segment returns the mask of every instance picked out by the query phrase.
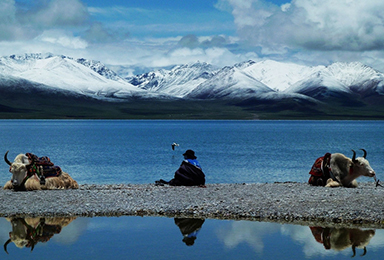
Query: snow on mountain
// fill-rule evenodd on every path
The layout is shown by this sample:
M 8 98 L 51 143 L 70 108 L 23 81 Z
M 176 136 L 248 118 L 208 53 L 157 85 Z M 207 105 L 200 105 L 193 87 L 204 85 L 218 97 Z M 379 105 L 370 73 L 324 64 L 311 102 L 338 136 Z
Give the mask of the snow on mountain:
M 384 74 L 375 70 L 370 67 L 358 62 L 353 62 L 351 63 L 334 63 L 327 67 L 324 71 L 324 73 L 332 77 L 333 77 L 346 86 L 348 86 L 353 92 L 361 94 L 377 92 L 375 93 L 380 94 L 384 94 L 383 90 L 384 82 Z
M 84 59 L 75 59 L 61 55 L 43 54 L 26 54 L 21 56 L 13 55 L 0 58 L 0 84 L 8 78 L 13 82 L 17 80 L 30 82 L 44 88 L 59 89 L 99 98 L 110 98 L 114 99 L 136 97 L 203 99 L 228 99 L 233 98 L 240 99 L 254 98 L 278 100 L 280 98 L 304 98 L 309 97 L 323 99 L 329 96 L 342 98 L 352 96 L 384 95 L 384 74 L 360 63 L 335 63 L 328 66 L 309 66 L 266 60 L 257 62 L 247 61 L 222 68 L 217 68 L 209 64 L 201 62 L 175 66 L 171 69 L 161 69 L 128 78 L 123 78 L 100 62 Z
M 335 63 L 323 68 L 321 68 L 303 79 L 297 82 L 290 87 L 286 89 L 286 92 L 295 93 L 299 93 L 311 96 L 324 98 L 330 95 L 334 96 L 339 94 L 346 95 L 361 94 L 368 91 L 371 92 L 376 92 L 377 94 L 381 94 L 382 88 L 384 81 L 384 75 L 365 65 L 356 62 L 354 63 Z
M 328 66 L 323 69 L 323 73 L 328 76 L 333 77 L 343 84 L 347 86 L 360 85 L 364 82 L 368 80 L 383 79 L 383 74 L 377 71 L 370 67 L 358 62 L 344 63 L 338 62 L 332 64 Z
M 353 94 L 351 90 L 334 78 L 325 76 L 320 72 L 315 75 L 304 80 L 300 81 L 289 88 L 283 92 L 290 93 L 298 93 L 309 96 L 315 98 L 322 99 L 331 96 L 338 95 L 335 93 Z
M 142 89 L 160 92 L 178 97 L 183 97 L 187 95 L 199 85 L 204 82 L 215 74 L 217 70 L 215 67 L 206 63 L 197 62 L 189 64 L 176 66 L 170 70 L 165 70 L 163 69 L 129 78 L 128 81 L 135 86 Z
M 190 98 L 204 99 L 231 98 L 244 98 L 255 97 L 260 95 L 264 93 L 273 92 L 273 90 L 253 77 L 243 72 L 243 70 L 247 68 L 254 63 L 251 61 L 237 65 L 225 67 L 216 73 L 216 74 L 199 85 L 185 97 Z
M 100 75 L 105 77 L 105 78 L 121 82 L 124 81 L 121 77 L 120 77 L 113 71 L 105 66 L 105 65 L 98 61 L 89 60 L 82 58 L 78 59 L 75 61 L 85 66 L 90 68 L 94 71 Z
M 337 92 L 348 94 L 365 92 L 370 89 L 382 94 L 384 90 L 383 79 L 383 74 L 378 72 L 371 68 L 359 63 L 335 63 L 329 66 L 307 66 L 270 60 L 258 61 L 260 62 L 247 61 L 223 68 L 218 70 L 205 63 L 198 63 L 174 67 L 170 70 L 159 70 L 147 73 L 130 78 L 129 82 L 142 89 L 151 90 L 190 99 L 199 98 L 224 98 L 273 97 L 273 99 L 284 98 L 293 94 L 307 94 L 315 97 L 317 91 L 320 98 L 329 95 L 335 96 Z
M 255 62 L 249 66 L 244 69 L 244 73 L 256 79 L 264 84 L 268 86 L 272 89 L 278 91 L 283 91 L 302 79 L 307 77 L 315 72 L 324 68 L 324 66 L 309 67 L 307 66 L 290 63 L 279 62 L 271 60 L 264 60 L 259 62 Z
M 88 61 L 81 59 L 77 61 L 71 58 L 63 56 L 57 56 L 49 54 L 33 54 L 20 56 L 14 55 L 0 58 L 0 73 L 3 74 L 38 83 L 54 88 L 72 91 L 78 93 L 100 98 L 106 97 L 113 98 L 128 98 L 133 96 L 146 97 L 157 96 L 157 93 L 153 93 L 138 89 L 134 86 L 124 80 L 111 72 L 103 65 L 97 62 Z

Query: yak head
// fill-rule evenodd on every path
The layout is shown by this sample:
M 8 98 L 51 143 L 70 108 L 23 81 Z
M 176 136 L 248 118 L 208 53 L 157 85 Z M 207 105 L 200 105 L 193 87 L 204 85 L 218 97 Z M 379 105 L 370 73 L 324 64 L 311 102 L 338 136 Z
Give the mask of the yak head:
M 7 157 L 9 151 L 7 151 L 4 156 L 5 161 L 10 167 L 9 171 L 13 174 L 11 180 L 12 184 L 15 188 L 19 187 L 23 185 L 23 182 L 26 178 L 28 173 L 28 169 L 27 168 L 30 164 L 28 158 L 25 154 L 19 154 L 15 159 L 13 163 L 10 162 Z
M 12 230 L 9 234 L 9 239 L 4 245 L 4 249 L 7 254 L 8 254 L 7 247 L 9 243 L 13 242 L 18 248 L 31 247 L 31 252 L 33 251 L 35 243 L 32 238 L 31 233 L 36 230 L 34 230 L 28 225 L 24 219 L 20 218 L 14 218 L 16 219 L 11 219 L 12 229 Z
M 364 153 L 363 157 L 360 157 L 356 158 L 356 152 L 353 150 L 352 149 L 353 154 L 352 161 L 353 173 L 358 175 L 360 176 L 375 177 L 375 172 L 371 167 L 368 160 L 366 158 L 367 154 L 366 150 L 362 149 L 361 149 Z

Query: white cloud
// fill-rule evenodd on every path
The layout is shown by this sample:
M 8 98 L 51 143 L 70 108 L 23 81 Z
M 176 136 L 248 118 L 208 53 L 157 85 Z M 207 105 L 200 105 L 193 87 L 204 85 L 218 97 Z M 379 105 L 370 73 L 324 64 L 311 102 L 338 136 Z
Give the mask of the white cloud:
M 313 50 L 328 50 L 355 51 L 376 50 L 384 48 L 384 17 L 381 12 L 384 8 L 384 2 L 379 0 L 368 0 L 364 1 L 350 0 L 293 0 L 290 4 L 286 4 L 280 7 L 269 4 L 261 0 L 247 0 L 243 1 L 235 0 L 227 0 L 232 7 L 232 12 L 240 37 L 252 45 L 278 49 L 288 47 L 293 49 L 298 48 Z
M 9 41 L 16 40 L 23 38 L 30 38 L 33 30 L 30 30 L 30 26 L 27 25 L 28 28 L 22 27 L 17 18 L 17 9 L 15 5 L 15 0 L 2 0 L 0 3 L 0 41 L 5 40 Z
M 15 12 L 16 14 L 15 1 L 13 0 L 2 0 L 0 3 L 0 24 L 11 24 L 15 22 Z
M 240 43 L 243 51 L 248 48 L 254 50 L 261 57 L 304 63 L 308 65 L 327 65 L 336 61 L 359 61 L 384 72 L 384 64 L 382 51 L 384 47 L 384 17 L 381 12 L 384 8 L 384 2 L 380 0 L 368 0 L 364 1 L 352 0 L 293 0 L 288 3 L 278 6 L 264 0 L 217 0 L 216 8 L 225 11 L 230 11 L 233 15 Z
M 78 0 L 51 0 L 42 5 L 38 6 L 35 10 L 35 8 L 29 10 L 22 15 L 20 15 L 19 19 L 26 23 L 32 23 L 39 27 L 47 28 L 54 26 L 64 27 L 65 26 L 76 26 L 84 24 L 87 20 L 89 15 L 88 10 L 82 2 Z
M 70 30 L 77 26 L 84 25 L 88 18 L 88 14 L 86 9 L 80 0 L 63 0 L 37 1 L 33 7 L 27 8 L 22 8 L 13 0 L 2 0 L 0 3 L 0 24 L 1 28 L 0 33 L 0 41 L 15 41 L 30 40 L 36 37 L 44 31 L 57 28 L 70 28 Z
M 92 24 L 88 30 L 83 34 L 83 37 L 87 40 L 91 42 L 112 42 L 120 39 L 116 36 L 116 35 L 108 31 L 101 23 L 97 22 Z
M 21 54 L 25 52 L 47 52 L 99 60 L 107 64 L 116 64 L 150 67 L 169 66 L 184 63 L 203 61 L 219 66 L 224 66 L 250 59 L 256 60 L 266 58 L 302 63 L 308 65 L 327 65 L 336 61 L 359 61 L 384 72 L 384 16 L 380 13 L 384 8 L 384 2 L 377 0 L 360 1 L 356 0 L 293 0 L 280 6 L 275 5 L 266 0 L 217 0 L 215 7 L 226 14 L 230 13 L 233 17 L 233 24 L 228 24 L 228 20 L 216 20 L 211 17 L 212 13 L 200 14 L 199 22 L 191 18 L 197 16 L 186 10 L 171 13 L 163 9 L 152 10 L 119 6 L 113 6 L 101 8 L 86 7 L 81 0 L 42 0 L 33 2 L 32 6 L 22 7 L 13 0 L 0 0 L 0 55 Z M 234 24 L 238 35 L 232 36 L 224 34 L 233 30 Z M 218 29 L 218 34 L 211 33 Z M 163 16 L 165 20 L 158 19 Z
M 64 31 L 58 30 L 49 30 L 45 31 L 39 36 L 34 40 L 44 42 L 50 43 L 55 45 L 59 45 L 66 48 L 75 49 L 85 49 L 88 45 L 88 43 L 80 38 L 81 37 L 75 37 Z

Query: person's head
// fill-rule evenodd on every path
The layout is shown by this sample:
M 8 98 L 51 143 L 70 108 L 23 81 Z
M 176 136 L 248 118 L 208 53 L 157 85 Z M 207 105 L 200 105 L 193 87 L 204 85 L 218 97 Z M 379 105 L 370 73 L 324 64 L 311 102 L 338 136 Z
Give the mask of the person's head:
M 187 150 L 183 155 L 185 159 L 196 159 L 197 157 L 195 156 L 195 152 L 192 150 Z

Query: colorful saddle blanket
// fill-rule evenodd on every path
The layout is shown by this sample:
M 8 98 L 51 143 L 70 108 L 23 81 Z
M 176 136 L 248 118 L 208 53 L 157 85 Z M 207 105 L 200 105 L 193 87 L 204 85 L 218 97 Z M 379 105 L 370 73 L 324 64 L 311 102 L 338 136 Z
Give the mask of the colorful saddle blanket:
M 61 175 L 62 171 L 60 167 L 59 166 L 55 166 L 51 161 L 49 157 L 45 156 L 43 157 L 39 157 L 31 153 L 25 153 L 28 158 L 31 166 L 29 170 L 33 173 L 39 174 L 40 175 L 41 174 L 38 169 L 41 166 L 43 170 L 43 176 L 46 178 L 53 177 L 57 177 Z
M 324 156 L 317 158 L 311 169 L 309 173 L 311 175 L 308 181 L 311 184 L 317 186 L 317 185 L 324 186 L 326 185 L 326 181 L 331 177 L 330 160 L 331 154 L 327 152 Z

